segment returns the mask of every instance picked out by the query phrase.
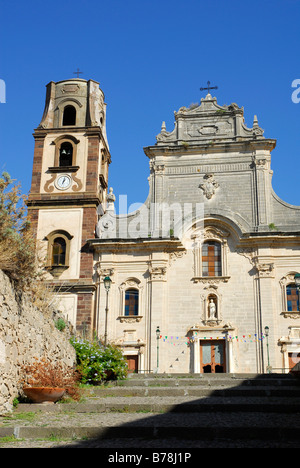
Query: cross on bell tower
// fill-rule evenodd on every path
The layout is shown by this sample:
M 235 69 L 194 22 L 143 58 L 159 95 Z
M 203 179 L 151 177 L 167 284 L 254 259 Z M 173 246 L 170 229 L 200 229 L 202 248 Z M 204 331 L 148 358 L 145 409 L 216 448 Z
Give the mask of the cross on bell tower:
M 213 87 L 209 85 L 211 84 L 210 81 L 207 82 L 207 87 L 202 87 L 201 86 L 200 91 L 208 90 L 208 94 L 209 93 L 211 89 L 218 89 L 218 86 L 215 86 Z
M 72 73 L 77 75 L 77 78 L 79 78 L 79 74 L 80 74 L 84 73 L 80 71 L 78 67 L 76 72 L 74 72 Z

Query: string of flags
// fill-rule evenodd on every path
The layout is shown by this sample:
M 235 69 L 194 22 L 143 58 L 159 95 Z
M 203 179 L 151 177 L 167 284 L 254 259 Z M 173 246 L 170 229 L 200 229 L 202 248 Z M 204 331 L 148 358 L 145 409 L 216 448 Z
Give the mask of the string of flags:
M 261 335 L 257 334 L 246 334 L 244 335 L 231 335 L 223 336 L 225 335 L 219 336 L 201 336 L 201 340 L 225 340 L 227 339 L 231 341 L 235 340 L 236 342 L 245 343 L 249 343 L 262 341 L 265 337 L 262 333 Z M 179 346 L 183 344 L 189 345 L 194 342 L 197 335 L 198 335 L 197 331 L 193 336 L 189 337 L 184 336 L 164 335 L 160 335 L 160 339 L 164 342 L 175 346 Z

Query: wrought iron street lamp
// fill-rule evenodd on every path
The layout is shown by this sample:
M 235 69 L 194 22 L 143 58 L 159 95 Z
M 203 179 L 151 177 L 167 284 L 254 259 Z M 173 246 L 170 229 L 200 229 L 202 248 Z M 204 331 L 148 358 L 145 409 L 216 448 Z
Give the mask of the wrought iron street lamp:
M 270 363 L 269 350 L 269 343 L 268 339 L 269 335 L 269 327 L 267 326 L 265 326 L 264 331 L 265 331 L 265 335 L 267 340 L 267 355 L 268 361 L 267 372 L 270 373 L 271 371 Z
M 111 280 L 109 276 L 105 277 L 103 281 L 106 292 L 106 299 L 105 318 L 105 328 L 104 341 L 104 345 L 106 349 L 107 345 L 107 328 L 108 310 L 108 296 L 112 280 Z
M 159 347 L 160 331 L 159 327 L 158 325 L 156 330 L 157 346 L 157 368 L 156 372 L 158 372 L 159 368 Z

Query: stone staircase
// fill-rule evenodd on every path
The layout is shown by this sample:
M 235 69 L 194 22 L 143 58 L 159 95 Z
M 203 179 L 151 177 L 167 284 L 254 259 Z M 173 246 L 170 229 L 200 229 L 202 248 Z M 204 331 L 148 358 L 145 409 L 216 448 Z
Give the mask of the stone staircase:
M 262 375 L 230 374 L 151 374 L 149 375 L 132 375 L 127 380 L 115 382 L 99 387 L 92 387 L 83 403 L 47 404 L 19 404 L 11 417 L 0 418 L 0 438 L 12 436 L 34 445 L 34 440 L 54 438 L 64 440 L 58 444 L 67 447 L 112 447 L 199 448 L 245 448 L 249 447 L 266 448 L 298 448 L 300 437 L 300 378 L 287 374 L 266 374 Z

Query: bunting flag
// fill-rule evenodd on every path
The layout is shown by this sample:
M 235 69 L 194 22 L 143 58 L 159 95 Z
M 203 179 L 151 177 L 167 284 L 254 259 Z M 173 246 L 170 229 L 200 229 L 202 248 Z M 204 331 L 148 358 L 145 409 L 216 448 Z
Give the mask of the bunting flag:
M 236 342 L 247 343 L 258 342 L 264 339 L 265 337 L 262 333 L 260 337 L 258 334 L 249 334 L 245 335 L 231 335 L 223 336 L 225 335 L 217 336 L 208 336 L 200 337 L 201 340 L 226 340 L 227 338 L 232 341 L 235 340 Z M 163 342 L 168 343 L 175 346 L 179 346 L 183 344 L 187 345 L 193 343 L 198 335 L 197 331 L 193 336 L 189 337 L 184 336 L 164 335 L 160 335 L 160 339 L 163 339 Z

